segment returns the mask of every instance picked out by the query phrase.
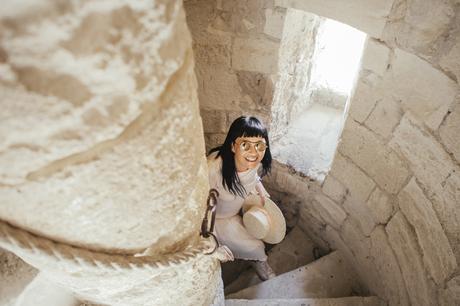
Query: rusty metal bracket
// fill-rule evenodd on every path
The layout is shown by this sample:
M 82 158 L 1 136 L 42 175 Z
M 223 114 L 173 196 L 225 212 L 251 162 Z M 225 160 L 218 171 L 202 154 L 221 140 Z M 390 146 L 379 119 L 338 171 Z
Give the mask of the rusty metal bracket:
M 214 189 L 210 189 L 207 200 L 206 212 L 202 222 L 200 235 L 205 238 L 213 237 L 215 244 L 215 248 L 211 252 L 205 254 L 211 254 L 215 252 L 219 245 L 218 241 L 216 237 L 213 232 L 215 223 L 216 212 L 217 198 L 219 194 L 217 190 L 213 188 Z

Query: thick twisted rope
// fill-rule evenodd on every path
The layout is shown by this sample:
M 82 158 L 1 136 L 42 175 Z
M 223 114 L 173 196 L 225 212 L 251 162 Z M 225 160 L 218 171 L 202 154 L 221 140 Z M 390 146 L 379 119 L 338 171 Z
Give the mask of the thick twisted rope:
M 103 253 L 69 245 L 64 243 L 56 242 L 43 237 L 37 236 L 22 229 L 13 226 L 3 221 L 0 221 L 0 246 L 10 251 L 14 252 L 19 248 L 21 252 L 25 252 L 29 255 L 43 255 L 60 262 L 64 261 L 75 265 L 99 269 L 120 271 L 142 269 L 155 270 L 172 267 L 183 264 L 199 256 L 203 256 L 214 246 L 207 240 L 203 239 L 195 246 L 190 247 L 180 252 L 168 254 L 161 257 L 140 256 L 112 254 Z

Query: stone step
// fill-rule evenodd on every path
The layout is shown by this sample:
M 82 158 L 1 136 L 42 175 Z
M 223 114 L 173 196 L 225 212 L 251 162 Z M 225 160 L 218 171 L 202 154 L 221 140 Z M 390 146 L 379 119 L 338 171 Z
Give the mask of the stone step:
M 14 305 L 17 306 L 77 306 L 81 304 L 69 289 L 59 286 L 50 280 L 40 271 L 35 278 L 28 284 L 17 298 Z
M 28 284 L 34 279 L 38 272 L 37 270 L 26 263 L 14 254 L 0 248 L 0 305 L 5 306 L 11 306 L 15 304 L 17 298 Z
M 383 306 L 387 305 L 386 303 L 377 297 L 344 297 L 342 298 L 327 298 L 317 299 L 313 298 L 301 299 L 259 299 L 255 300 L 237 299 L 229 299 L 225 301 L 225 306 Z
M 298 227 L 294 227 L 282 242 L 274 246 L 268 253 L 268 260 L 269 264 L 277 275 L 285 273 L 314 261 L 313 252 L 314 244 L 310 238 Z M 255 285 L 261 282 L 254 270 L 250 268 L 241 273 L 238 278 L 225 287 L 225 295 L 230 294 L 251 286 Z
M 261 283 L 228 295 L 227 298 L 232 299 L 272 299 L 295 298 L 332 298 L 352 296 L 354 292 L 360 292 L 357 274 L 345 260 L 338 250 L 305 266 L 293 270 Z

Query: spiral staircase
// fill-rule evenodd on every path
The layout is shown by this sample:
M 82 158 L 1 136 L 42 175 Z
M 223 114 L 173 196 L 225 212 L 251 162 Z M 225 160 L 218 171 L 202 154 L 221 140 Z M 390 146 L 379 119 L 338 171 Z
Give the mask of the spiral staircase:
M 269 263 L 277 275 L 275 278 L 262 282 L 258 278 L 253 269 L 248 269 L 243 272 L 234 280 L 225 286 L 226 299 L 225 306 L 367 306 L 382 306 L 387 304 L 376 296 L 368 296 L 358 281 L 358 277 L 339 251 L 334 251 L 315 260 L 313 253 L 315 245 L 299 228 L 294 228 L 287 236 L 284 241 L 269 251 Z
M 227 283 L 225 287 L 226 301 L 225 306 L 384 306 L 385 302 L 374 296 L 368 296 L 358 281 L 358 277 L 339 251 L 335 251 L 315 259 L 314 252 L 315 245 L 300 228 L 296 227 L 286 236 L 283 242 L 273 247 L 269 252 L 269 263 L 277 275 L 275 278 L 261 282 L 253 270 L 249 268 L 235 271 L 235 267 L 243 263 L 227 263 L 223 265 L 224 279 Z M 36 270 L 16 258 L 12 254 L 2 253 L 0 257 L 3 269 L 0 274 L 0 306 L 18 306 L 18 300 L 20 306 L 46 305 L 46 296 L 55 300 L 61 298 L 58 292 L 51 290 L 47 293 L 46 287 L 36 275 Z M 28 300 L 24 300 L 21 294 L 27 286 L 28 298 L 31 299 L 30 290 L 35 290 L 36 299 Z M 227 268 L 233 265 L 230 269 L 234 273 L 233 280 Z M 82 304 L 79 306 L 87 306 L 90 304 Z

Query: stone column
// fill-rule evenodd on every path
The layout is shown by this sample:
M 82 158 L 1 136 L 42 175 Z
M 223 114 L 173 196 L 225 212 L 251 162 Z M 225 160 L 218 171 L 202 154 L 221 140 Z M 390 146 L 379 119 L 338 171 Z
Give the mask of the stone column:
M 0 220 L 46 239 L 22 244 L 16 240 L 14 247 L 6 237 L 14 234 L 14 229 L 3 222 L 3 239 L 0 245 L 14 252 L 57 282 L 69 287 L 80 297 L 101 303 L 139 305 L 166 305 L 169 298 L 182 305 L 213 300 L 219 272 L 217 260 L 196 253 L 203 244 L 198 235 L 208 190 L 207 175 L 201 118 L 199 114 L 190 37 L 186 24 L 181 1 L 38 1 L 5 1 L 0 12 L 0 211 Z M 151 256 L 133 266 L 131 256 L 140 252 Z M 203 281 L 207 286 L 206 292 L 192 280 Z M 200 268 L 194 277 L 190 276 L 192 265 Z M 177 296 L 167 296 L 177 289 Z M 48 245 L 48 239 L 58 243 Z M 151 264 L 162 259 L 163 264 Z M 168 263 L 175 258 L 175 265 Z

